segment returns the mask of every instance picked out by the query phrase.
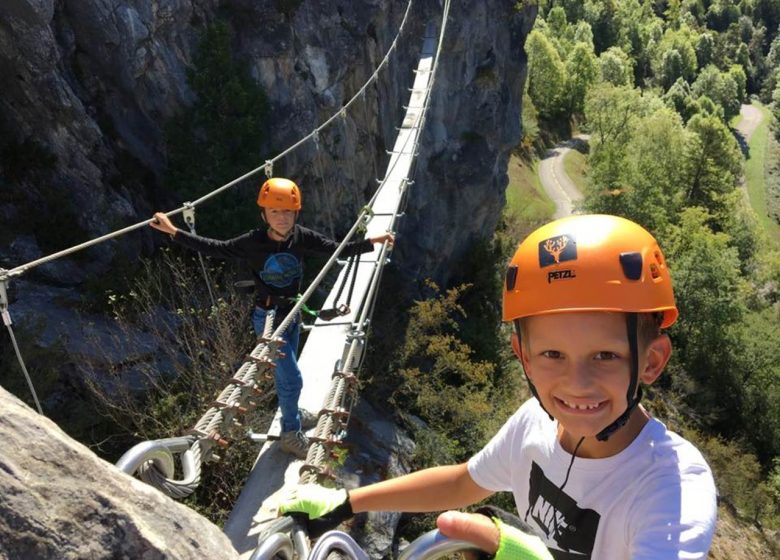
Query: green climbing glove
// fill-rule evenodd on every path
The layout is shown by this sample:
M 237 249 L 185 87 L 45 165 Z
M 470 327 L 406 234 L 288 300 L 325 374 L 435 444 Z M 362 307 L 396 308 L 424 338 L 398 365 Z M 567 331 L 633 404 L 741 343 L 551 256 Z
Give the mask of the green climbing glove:
M 499 547 L 495 555 L 495 560 L 555 560 L 541 539 L 536 536 L 526 533 L 521 530 L 506 524 L 497 517 L 492 517 L 493 520 L 499 530 L 500 536 Z
M 278 510 L 280 514 L 294 513 L 298 512 L 307 514 L 310 519 L 316 519 L 326 516 L 332 521 L 342 521 L 354 515 L 349 500 L 349 495 L 345 489 L 335 489 L 327 488 L 314 484 L 300 485 L 292 491 L 288 498 L 279 505 Z

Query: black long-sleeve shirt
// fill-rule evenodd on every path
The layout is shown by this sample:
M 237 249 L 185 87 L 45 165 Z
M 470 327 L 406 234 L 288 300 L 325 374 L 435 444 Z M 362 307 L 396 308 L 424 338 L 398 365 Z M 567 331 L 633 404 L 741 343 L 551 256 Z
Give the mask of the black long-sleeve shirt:
M 256 302 L 265 302 L 268 296 L 277 297 L 295 297 L 300 291 L 303 273 L 303 257 L 307 255 L 330 254 L 338 247 L 339 243 L 315 231 L 296 224 L 291 235 L 284 242 L 270 239 L 266 228 L 259 228 L 228 240 L 220 240 L 198 236 L 179 229 L 173 239 L 179 244 L 209 256 L 246 261 L 251 270 L 255 286 Z M 374 246 L 368 239 L 347 243 L 341 254 L 345 256 L 355 255 L 372 251 Z

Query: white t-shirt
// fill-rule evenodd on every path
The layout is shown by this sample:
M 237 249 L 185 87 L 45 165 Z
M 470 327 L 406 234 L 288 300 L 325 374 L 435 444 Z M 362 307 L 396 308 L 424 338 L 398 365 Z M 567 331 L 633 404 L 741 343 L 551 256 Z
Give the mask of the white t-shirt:
M 614 456 L 602 459 L 575 458 L 565 488 L 561 491 L 572 456 L 561 448 L 557 438 L 557 422 L 550 419 L 535 399 L 529 399 L 507 422 L 486 446 L 468 462 L 469 474 L 479 486 L 492 491 L 512 491 L 520 518 L 536 529 L 556 560 L 590 559 L 595 560 L 685 560 L 706 558 L 715 527 L 717 513 L 716 490 L 710 469 L 700 452 L 689 442 L 666 428 L 662 422 L 651 418 L 628 448 Z

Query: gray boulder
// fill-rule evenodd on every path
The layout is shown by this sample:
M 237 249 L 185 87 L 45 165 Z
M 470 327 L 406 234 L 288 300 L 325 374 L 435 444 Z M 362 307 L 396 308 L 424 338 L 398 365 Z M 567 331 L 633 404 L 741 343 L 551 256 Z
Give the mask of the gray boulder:
M 0 387 L 0 440 L 3 444 L 0 448 L 0 559 L 129 559 L 237 559 L 238 555 L 222 531 L 196 512 L 174 501 L 155 489 L 119 471 L 115 466 L 100 459 L 86 447 L 71 439 L 51 421 L 33 411 Z

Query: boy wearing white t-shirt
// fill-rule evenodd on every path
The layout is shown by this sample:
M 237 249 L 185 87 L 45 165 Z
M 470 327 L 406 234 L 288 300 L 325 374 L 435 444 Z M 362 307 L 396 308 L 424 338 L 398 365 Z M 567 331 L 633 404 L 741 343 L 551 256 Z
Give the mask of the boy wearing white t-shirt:
M 650 385 L 660 376 L 671 355 L 671 341 L 660 329 L 673 325 L 677 315 L 667 263 L 653 236 L 635 223 L 615 216 L 591 215 L 563 218 L 539 228 L 520 244 L 507 270 L 502 315 L 516 327 L 512 342 L 535 398 L 524 403 L 485 447 L 465 464 L 436 467 L 349 491 L 306 485 L 279 508 L 282 513 L 297 511 L 336 522 L 361 511 L 437 511 L 461 508 L 480 502 L 497 491 L 512 491 L 525 532 L 494 518 L 451 511 L 440 515 L 436 523 L 443 534 L 470 542 L 500 560 L 540 559 L 661 560 L 706 558 L 716 522 L 716 491 L 709 467 L 697 448 L 650 416 L 640 404 L 641 384 Z

